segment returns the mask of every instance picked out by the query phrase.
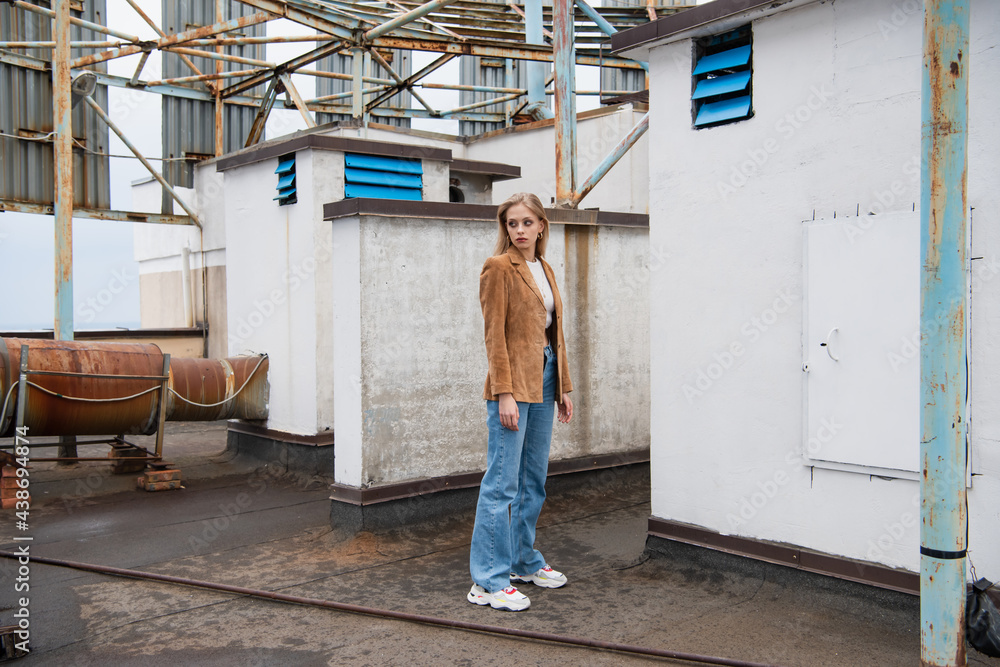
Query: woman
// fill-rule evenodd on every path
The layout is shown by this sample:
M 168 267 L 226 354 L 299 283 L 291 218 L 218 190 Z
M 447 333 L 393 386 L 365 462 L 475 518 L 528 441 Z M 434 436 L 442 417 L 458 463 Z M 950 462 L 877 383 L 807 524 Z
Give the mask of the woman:
M 470 570 L 475 583 L 466 598 L 472 603 L 515 612 L 529 608 L 529 598 L 515 589 L 511 582 L 528 582 L 550 589 L 565 585 L 567 578 L 550 567 L 534 546 L 536 525 L 545 497 L 545 485 L 555 405 L 558 400 L 558 421 L 569 423 L 574 409 L 568 394 L 571 388 L 562 329 L 562 304 L 551 267 L 542 259 L 548 234 L 548 221 L 541 203 L 535 194 L 517 193 L 498 207 L 498 237 L 493 256 L 486 260 L 480 276 L 480 299 L 485 322 L 485 339 L 489 368 L 483 396 L 487 401 L 488 448 L 487 469 L 481 484 L 470 556 Z

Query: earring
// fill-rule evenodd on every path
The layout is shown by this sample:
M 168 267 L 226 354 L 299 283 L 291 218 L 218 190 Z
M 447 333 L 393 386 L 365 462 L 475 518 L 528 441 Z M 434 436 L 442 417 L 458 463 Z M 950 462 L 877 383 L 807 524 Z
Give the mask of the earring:
M 542 239 L 543 235 L 542 231 L 541 233 L 540 231 L 537 238 L 540 239 L 538 240 Z

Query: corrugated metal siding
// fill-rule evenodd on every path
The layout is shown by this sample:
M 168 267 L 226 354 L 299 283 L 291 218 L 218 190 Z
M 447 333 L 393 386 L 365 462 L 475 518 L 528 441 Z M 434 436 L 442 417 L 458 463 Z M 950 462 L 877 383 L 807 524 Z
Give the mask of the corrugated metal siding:
M 347 74 L 353 74 L 353 56 L 338 53 L 321 59 L 316 65 L 319 71 Z M 317 97 L 325 96 L 352 91 L 352 81 L 317 77 Z M 400 77 L 405 78 L 412 74 L 412 60 L 409 50 L 391 50 L 392 58 L 389 63 Z M 389 108 L 411 108 L 412 97 L 407 91 L 394 97 L 381 106 Z M 372 119 L 378 123 L 407 128 L 410 128 L 410 118 L 403 118 L 376 117 Z M 321 124 L 352 119 L 350 115 L 341 114 L 317 113 L 317 123 Z M 372 62 L 372 72 L 370 76 L 377 78 L 392 79 L 387 71 L 376 62 Z M 350 97 L 335 103 L 341 104 L 351 104 Z M 372 87 L 374 84 L 365 83 L 364 88 Z
M 645 89 L 645 70 L 627 70 L 605 67 L 601 71 L 600 81 L 601 91 L 639 91 Z M 642 7 L 646 6 L 645 0 L 604 0 L 603 6 L 612 7 Z M 686 5 L 690 0 L 657 0 L 657 6 Z M 610 40 L 605 47 L 610 48 Z M 615 96 L 602 94 L 602 97 Z
M 162 135 L 163 157 L 180 158 L 190 154 L 215 155 L 215 102 L 186 99 L 163 95 L 162 100 Z M 162 0 L 163 17 L 161 27 L 168 35 L 216 23 L 215 2 L 203 0 Z M 223 150 L 229 152 L 243 147 L 256 114 L 256 107 L 225 105 Z M 163 162 L 163 175 L 170 184 L 193 188 L 193 171 L 196 161 Z M 163 79 L 195 74 L 178 56 L 164 52 L 162 57 Z M 224 53 L 264 61 L 265 45 L 225 46 Z M 255 9 L 241 4 L 235 0 L 230 0 L 224 7 L 223 21 L 255 13 Z M 265 23 L 229 33 L 229 36 L 265 36 Z M 215 60 L 198 57 L 190 58 L 203 74 L 215 73 Z M 163 213 L 173 213 L 173 201 L 164 190 L 163 201 Z M 246 65 L 225 62 L 224 71 L 248 69 Z M 264 86 L 257 86 L 244 94 L 263 96 Z M 236 80 L 226 80 L 227 86 Z M 204 48 L 214 51 L 214 46 Z
M 53 99 L 50 73 L 0 63 L 0 132 L 11 135 L 45 136 L 53 131 Z M 0 137 L 0 199 L 51 204 L 54 200 L 54 152 L 52 143 Z M 72 115 L 73 136 L 79 143 L 74 149 L 74 206 L 89 208 L 110 208 L 109 158 L 85 151 L 81 146 L 98 153 L 108 153 L 108 129 L 86 104 L 77 104 Z M 48 41 L 52 39 L 51 18 L 0 4 L 0 40 L 21 41 Z M 83 12 L 72 12 L 73 16 L 106 26 L 105 0 L 87 0 Z M 71 40 L 105 40 L 105 35 L 71 25 Z M 92 97 L 105 109 L 109 108 L 106 86 L 99 86 Z M 52 50 L 15 50 L 20 54 L 50 58 Z M 93 53 L 93 50 L 73 49 L 73 57 Z M 98 69 L 107 71 L 102 63 Z
M 513 72 L 512 80 L 507 81 L 506 66 L 484 66 L 482 61 L 505 63 L 500 59 L 462 56 L 460 64 L 460 81 L 461 85 L 490 86 L 508 88 L 523 88 L 527 86 L 527 61 L 514 60 L 512 64 Z M 460 135 L 476 135 L 504 127 L 503 123 L 460 121 Z M 459 107 L 498 97 L 503 93 L 460 91 Z M 505 113 L 505 104 L 496 104 L 475 109 L 476 112 L 493 113 Z M 550 98 L 547 105 L 551 108 L 553 103 Z M 514 103 L 522 102 L 523 98 Z

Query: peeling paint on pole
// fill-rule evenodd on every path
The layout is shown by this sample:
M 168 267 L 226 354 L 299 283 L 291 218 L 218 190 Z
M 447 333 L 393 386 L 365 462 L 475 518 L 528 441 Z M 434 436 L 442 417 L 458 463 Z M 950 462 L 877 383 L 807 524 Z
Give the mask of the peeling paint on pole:
M 574 3 L 570 0 L 555 0 L 553 8 L 553 17 L 555 76 L 554 80 L 555 94 L 555 110 L 556 144 L 555 148 L 556 176 L 556 206 L 571 206 L 576 184 L 576 116 L 575 89 Z
M 55 171 L 54 215 L 55 219 L 55 304 L 54 335 L 57 340 L 73 340 L 73 269 L 72 246 L 73 180 L 72 122 L 70 61 L 71 57 L 70 36 L 70 0 L 57 0 L 55 4 L 55 17 L 53 28 L 55 46 L 52 71 Z
M 967 362 L 966 339 L 967 262 L 966 253 L 969 26 L 969 0 L 928 0 L 925 6 L 924 59 L 922 90 L 921 251 L 922 259 L 921 304 L 921 627 L 921 664 L 929 667 L 965 665 L 965 584 L 968 517 L 966 491 L 967 447 L 966 438 Z

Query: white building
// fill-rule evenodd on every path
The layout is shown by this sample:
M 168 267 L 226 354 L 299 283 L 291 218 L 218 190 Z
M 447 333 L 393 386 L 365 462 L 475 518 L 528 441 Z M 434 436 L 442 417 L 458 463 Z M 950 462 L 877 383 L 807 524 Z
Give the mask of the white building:
M 650 244 L 668 249 L 671 258 L 651 278 L 651 534 L 911 591 L 917 586 L 919 566 L 919 217 L 923 5 L 915 0 L 757 1 L 718 0 L 615 36 L 614 50 L 650 63 Z M 997 224 L 1000 129 L 994 118 L 1000 95 L 1000 4 L 981 0 L 971 3 L 968 196 L 971 228 L 969 555 L 980 576 L 1000 579 L 1000 341 L 991 333 L 1000 318 L 1000 230 Z M 738 74 L 701 96 L 694 83 L 722 63 L 717 72 Z

